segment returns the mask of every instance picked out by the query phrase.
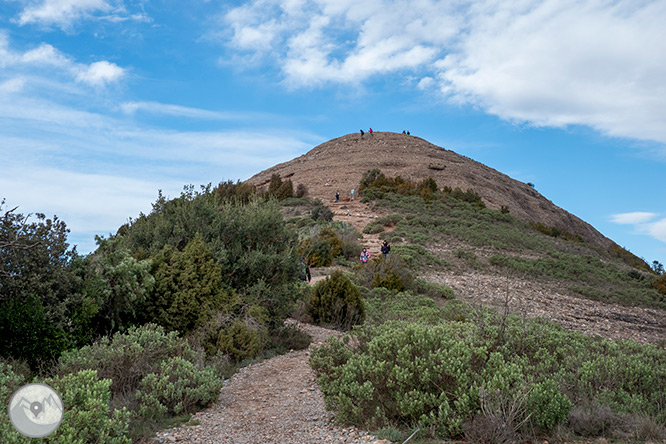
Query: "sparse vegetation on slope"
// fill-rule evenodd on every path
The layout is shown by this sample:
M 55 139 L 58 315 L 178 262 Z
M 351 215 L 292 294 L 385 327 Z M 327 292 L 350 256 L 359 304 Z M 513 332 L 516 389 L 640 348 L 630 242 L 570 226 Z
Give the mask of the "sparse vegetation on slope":
M 394 213 L 382 219 L 393 221 L 396 227 L 388 236 L 393 243 L 402 241 L 424 247 L 428 251 L 436 251 L 437 245 L 460 241 L 474 249 L 478 248 L 496 252 L 483 258 L 475 254 L 473 261 L 468 260 L 470 253 L 457 255 L 462 263 L 473 268 L 486 267 L 488 271 L 501 273 L 510 272 L 526 276 L 545 277 L 563 284 L 578 296 L 606 302 L 652 307 L 666 308 L 666 298 L 653 287 L 656 277 L 643 260 L 631 260 L 632 254 L 616 246 L 607 251 L 603 247 L 583 242 L 579 236 L 541 224 L 529 224 L 517 219 L 510 214 L 477 206 L 473 191 L 457 195 L 448 191 L 436 192 L 427 200 L 415 194 L 380 191 L 368 186 L 366 196 L 371 196 L 374 208 Z M 413 182 L 410 186 L 400 185 L 406 189 L 415 189 Z M 368 172 L 368 176 L 377 177 L 378 172 Z M 626 266 L 628 261 L 633 268 Z

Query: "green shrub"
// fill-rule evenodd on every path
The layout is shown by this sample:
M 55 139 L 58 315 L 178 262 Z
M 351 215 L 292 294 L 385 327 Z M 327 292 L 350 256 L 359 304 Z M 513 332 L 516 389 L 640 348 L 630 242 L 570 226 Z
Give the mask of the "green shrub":
M 376 221 L 366 225 L 363 229 L 363 233 L 368 234 L 375 234 L 380 233 L 384 231 L 384 226 L 380 223 Z
M 328 406 L 336 409 L 342 421 L 373 428 L 392 426 L 420 427 L 442 437 L 454 437 L 461 433 L 463 423 L 488 430 L 512 430 L 510 436 L 537 431 L 549 433 L 568 420 L 578 433 L 595 434 L 615 418 L 636 419 L 645 418 L 640 433 L 650 437 L 666 423 L 663 405 L 666 398 L 666 350 L 625 341 L 613 342 L 587 337 L 579 333 L 567 332 L 560 327 L 540 319 L 524 320 L 511 316 L 502 316 L 490 311 L 464 312 L 467 322 L 443 322 L 427 315 L 433 311 L 417 300 L 406 299 L 404 294 L 383 292 L 368 299 L 368 324 L 354 331 L 354 340 L 336 340 L 314 350 L 310 362 L 319 379 Z M 382 309 L 388 318 L 405 313 L 403 317 L 419 323 L 390 321 L 380 325 Z M 444 316 L 449 320 L 451 313 L 444 306 Z M 602 418 L 596 412 L 611 412 Z M 398 306 L 393 312 L 389 305 L 394 303 Z M 598 406 L 588 415 L 589 406 Z
M 413 288 L 413 278 L 405 262 L 399 257 L 391 253 L 388 258 L 384 259 L 383 257 L 375 258 L 363 266 L 357 269 L 356 276 L 361 285 L 370 288 L 384 287 L 390 290 L 402 291 Z
M 237 361 L 256 357 L 263 351 L 267 341 L 267 333 L 265 329 L 255 323 L 239 320 L 235 320 L 228 326 L 218 331 L 216 349 L 227 354 L 233 359 Z
M 423 199 L 428 200 L 432 199 L 438 193 L 438 187 L 436 181 L 429 177 L 417 183 L 399 176 L 392 178 L 388 178 L 378 169 L 373 169 L 366 172 L 363 176 L 360 183 L 359 192 L 363 197 L 372 198 L 388 193 L 395 193 L 407 196 L 419 196 Z
M 360 343 L 355 349 L 340 353 L 340 340 L 330 342 L 312 352 L 310 362 L 317 375 L 328 407 L 336 410 L 338 419 L 344 423 L 351 423 L 376 428 L 400 424 L 432 430 L 439 436 L 456 436 L 461 432 L 463 419 L 473 410 L 478 398 L 472 377 L 472 368 L 483 351 L 465 343 L 464 338 L 471 334 L 470 326 L 459 324 L 425 326 L 417 324 L 389 322 L 380 326 L 365 329 L 359 338 Z M 343 356 L 332 361 L 329 356 Z
M 111 393 L 121 403 L 133 398 L 142 380 L 145 376 L 158 370 L 162 362 L 177 356 L 192 362 L 199 361 L 198 357 L 185 340 L 181 338 L 174 332 L 166 333 L 162 327 L 153 324 L 149 324 L 141 327 L 132 327 L 125 333 L 117 333 L 111 337 L 104 337 L 94 344 L 79 349 L 66 352 L 60 358 L 57 371 L 60 376 L 88 369 L 95 370 L 100 378 L 112 380 Z
M 61 396 L 65 409 L 61 424 L 53 434 L 40 440 L 46 443 L 53 444 L 85 444 L 89 443 L 112 444 L 130 444 L 129 429 L 130 413 L 124 409 L 111 409 L 109 402 L 111 380 L 98 378 L 96 372 L 91 369 L 37 382 L 42 382 L 54 388 Z M 28 382 L 13 371 L 12 367 L 0 362 L 0 402 L 8 406 L 12 395 L 19 387 Z M 10 423 L 7 407 L 0 410 L 0 441 L 4 444 L 29 444 L 36 441 L 19 434 Z
M 80 261 L 75 249 L 71 249 L 67 241 L 68 230 L 65 223 L 56 217 L 49 219 L 43 214 L 36 214 L 33 221 L 30 216 L 15 212 L 16 208 L 7 211 L 3 209 L 5 203 L 3 198 L 0 206 L 0 356 L 26 360 L 34 370 L 55 360 L 63 350 L 76 345 L 80 338 L 78 324 L 71 321 L 79 315 L 84 324 L 88 324 L 91 315 L 83 310 L 86 301 L 81 301 L 74 264 Z
M 320 221 L 318 220 L 329 222 L 333 220 L 333 212 L 318 199 L 314 200 L 314 206 L 311 212 L 311 218 L 316 221 Z
M 237 181 L 236 183 L 230 180 L 220 183 L 212 192 L 218 196 L 224 201 L 235 201 L 245 203 L 249 203 L 252 198 L 257 194 L 256 188 L 254 185 L 244 182 Z
M 554 426 L 565 422 L 573 404 L 562 392 L 560 385 L 555 381 L 551 379 L 547 379 L 542 382 L 535 385 L 532 389 L 527 399 L 527 405 L 533 414 L 532 423 L 544 430 L 552 430 Z
M 218 398 L 223 382 L 211 367 L 199 369 L 191 362 L 179 357 L 173 357 L 161 363 L 158 372 L 149 374 L 144 377 L 136 393 L 136 398 L 139 404 L 138 413 L 144 420 L 180 415 L 193 412 L 198 409 L 206 406 Z
M 305 258 L 307 263 L 312 267 L 329 266 L 336 257 L 343 255 L 345 245 L 338 235 L 329 225 L 320 229 L 318 234 L 301 242 L 298 247 L 298 252 Z M 346 247 L 348 252 L 350 247 Z
M 46 384 L 50 385 L 61 395 L 63 403 L 66 407 L 63 420 L 55 435 L 62 443 L 93 443 L 128 444 L 132 441 L 128 436 L 130 416 L 130 412 L 124 408 L 111 411 L 110 404 L 112 380 L 106 379 L 99 379 L 96 370 L 84 370 L 79 372 L 65 375 L 53 380 L 46 380 Z
M 174 251 L 169 245 L 154 259 L 153 268 L 156 284 L 146 303 L 145 316 L 147 322 L 155 322 L 170 331 L 178 331 L 184 334 L 206 322 L 211 313 L 216 310 L 233 310 L 233 296 L 223 283 L 221 269 L 216 263 L 201 236 L 197 235 L 185 248 L 183 252 Z
M 430 298 L 443 299 L 454 299 L 455 295 L 454 291 L 448 286 L 430 282 L 420 279 L 415 279 L 414 282 L 416 291 Z
M 442 322 L 443 316 L 441 309 L 437 306 L 433 300 L 427 297 L 407 291 L 402 292 L 392 291 L 380 287 L 372 289 L 365 297 L 366 311 L 367 314 L 366 323 L 371 324 L 378 325 L 390 320 L 396 320 L 418 322 L 426 324 L 436 324 Z
M 308 192 L 307 188 L 304 184 L 300 183 L 296 186 L 296 190 L 295 197 L 299 198 L 303 198 L 307 196 Z
M 356 324 L 362 323 L 365 318 L 365 306 L 360 296 L 359 289 L 340 270 L 336 270 L 325 279 L 316 283 L 312 289 L 308 308 L 308 312 L 313 319 L 315 323 L 333 324 L 339 327 L 347 329 Z
M 270 183 L 268 189 L 268 194 L 273 197 L 277 198 L 278 200 L 282 200 L 293 197 L 294 195 L 293 183 L 290 179 L 283 181 L 278 173 L 272 175 Z
M 195 237 L 200 236 L 220 269 L 223 283 L 238 291 L 251 286 L 261 279 L 272 287 L 287 284 L 296 277 L 298 257 L 295 252 L 295 233 L 286 226 L 278 203 L 254 198 L 245 204 L 238 201 L 224 201 L 208 187 L 202 187 L 202 192 L 195 192 L 193 186 L 187 186 L 178 198 L 168 200 L 160 193 L 149 215 L 141 215 L 126 227 L 123 242 L 138 260 L 160 255 L 165 246 L 170 246 L 174 251 L 181 252 Z
M 666 295 L 666 274 L 662 274 L 653 281 L 653 287 L 662 295 Z
M 59 362 L 58 371 L 62 378 L 91 369 L 95 375 L 100 375 L 110 385 L 111 405 L 126 408 L 134 413 L 131 428 L 131 435 L 149 433 L 169 416 L 191 411 L 195 407 L 203 406 L 217 397 L 211 393 L 220 388 L 222 381 L 215 369 L 201 365 L 204 360 L 202 354 L 193 351 L 185 339 L 179 338 L 175 332 L 166 333 L 162 327 L 150 324 L 140 327 L 133 327 L 125 333 L 117 333 L 111 338 L 105 337 L 95 344 L 63 354 Z

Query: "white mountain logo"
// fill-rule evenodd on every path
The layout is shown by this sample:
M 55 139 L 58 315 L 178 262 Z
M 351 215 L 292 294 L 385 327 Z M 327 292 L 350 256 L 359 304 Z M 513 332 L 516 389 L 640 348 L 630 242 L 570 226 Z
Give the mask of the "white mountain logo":
M 29 384 L 22 387 L 14 393 L 10 401 L 9 412 L 10 419 L 13 425 L 19 433 L 32 438 L 39 438 L 49 435 L 55 431 L 59 426 L 63 416 L 63 405 L 60 397 L 57 392 L 47 385 L 43 384 Z

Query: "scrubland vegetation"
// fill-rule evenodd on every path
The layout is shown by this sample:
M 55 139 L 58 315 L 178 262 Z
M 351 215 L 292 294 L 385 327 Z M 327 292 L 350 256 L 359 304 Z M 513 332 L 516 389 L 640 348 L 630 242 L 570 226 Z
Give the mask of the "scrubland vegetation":
M 297 330 L 282 325 L 297 300 L 304 300 L 308 287 L 298 280 L 297 236 L 281 216 L 279 199 L 295 198 L 289 180 L 263 194 L 248 185 L 229 182 L 197 191 L 188 186 L 180 196 L 170 201 L 160 194 L 150 213 L 129 222 L 108 238 L 97 238 L 98 250 L 84 258 L 67 244 L 67 229 L 64 222 L 41 215 L 25 216 L 14 209 L 3 210 L 0 229 L 1 268 L 0 329 L 0 373 L 1 399 L 7 404 L 10 395 L 23 384 L 34 380 L 45 381 L 61 393 L 67 408 L 60 431 L 44 440 L 48 442 L 123 443 L 151 434 L 157 427 L 186 420 L 188 415 L 216 400 L 224 378 L 249 360 L 295 348 L 306 348 L 310 340 Z M 12 430 L 5 408 L 0 425 L 0 442 L 29 442 Z
M 645 263 L 624 250 L 622 259 L 616 252 L 585 244 L 579 236 L 518 221 L 506 211 L 487 210 L 473 191 L 431 189 L 427 180 L 417 184 L 398 178 L 388 179 L 375 170 L 365 176 L 361 189 L 366 202 L 391 214 L 376 221 L 366 232 L 382 232 L 384 226 L 396 227 L 385 235 L 394 243 L 392 259 L 355 267 L 350 275 L 363 296 L 365 321 L 343 338 L 333 338 L 313 352 L 309 361 L 318 376 L 328 407 L 336 411 L 340 421 L 375 430 L 380 436 L 400 443 L 416 430 L 418 439 L 460 439 L 488 443 L 518 442 L 539 436 L 557 440 L 602 436 L 625 441 L 661 439 L 666 435 L 666 349 L 627 341 L 614 342 L 567 331 L 544 319 L 527 319 L 459 302 L 450 289 L 414 279 L 414 274 L 431 266 L 450 267 L 446 260 L 432 253 L 439 242 L 454 240 L 470 245 L 453 252 L 464 266 L 504 274 L 508 268 L 527 276 L 541 276 L 567 282 L 580 296 L 628 304 L 663 307 L 664 296 L 657 288 L 663 278 L 645 268 Z M 473 253 L 476 246 L 496 251 L 487 258 Z M 520 257 L 540 255 L 544 259 L 528 259 Z
M 347 331 L 347 335 L 315 349 L 310 358 L 326 400 L 341 422 L 369 428 L 383 437 L 401 442 L 418 428 L 416 440 L 465 438 L 473 442 L 501 443 L 540 436 L 563 440 L 580 436 L 642 441 L 666 436 L 666 350 L 625 341 L 614 342 L 570 332 L 542 319 L 528 320 L 460 302 L 450 288 L 417 278 L 425 270 L 467 267 L 491 273 L 512 273 L 564 282 L 576 294 L 601 301 L 666 308 L 664 274 L 620 247 L 606 250 L 563 230 L 520 222 L 506 210 L 489 210 L 474 190 L 439 189 L 432 179 L 417 183 L 370 170 L 359 186 L 363 200 L 388 215 L 367 226 L 366 232 L 381 233 L 392 243 L 391 256 L 358 264 L 360 234 L 347 224 L 333 221 L 330 209 L 307 196 L 307 188 L 274 175 L 266 193 L 246 184 L 226 182 L 215 187 L 189 188 L 172 201 L 160 194 L 150 213 L 131 220 L 110 237 L 99 238 L 96 252 L 83 257 L 67 244 L 67 228 L 61 220 L 4 209 L 0 215 L 0 399 L 7 403 L 14 389 L 36 379 L 58 389 L 67 407 L 61 428 L 44 442 L 125 444 L 151 435 L 156 428 L 188 421 L 189 415 L 216 399 L 225 378 L 251 360 L 309 346 L 310 339 L 282 322 L 289 316 Z M 312 267 L 334 266 L 339 269 L 311 287 L 302 282 L 301 257 Z M 13 430 L 4 411 L 0 413 L 0 442 L 29 443 Z M 452 241 L 465 245 L 445 257 L 436 245 Z

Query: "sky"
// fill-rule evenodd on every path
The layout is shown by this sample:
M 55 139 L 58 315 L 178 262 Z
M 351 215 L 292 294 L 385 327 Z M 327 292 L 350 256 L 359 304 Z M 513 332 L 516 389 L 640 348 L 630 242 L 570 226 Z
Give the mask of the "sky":
M 243 180 L 268 167 L 293 158 L 330 139 L 364 129 L 410 133 L 476 160 L 516 179 L 533 183 L 540 193 L 648 262 L 666 260 L 666 0 L 476 0 L 366 0 L 280 0 L 166 2 L 158 0 L 0 0 L 0 198 L 6 198 L 5 209 L 59 216 L 71 230 L 69 239 L 82 254 L 95 250 L 94 236 L 112 233 L 130 218 L 149 212 L 159 190 L 175 198 L 185 186 Z

